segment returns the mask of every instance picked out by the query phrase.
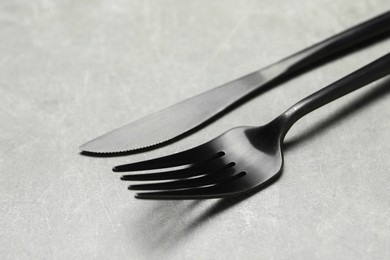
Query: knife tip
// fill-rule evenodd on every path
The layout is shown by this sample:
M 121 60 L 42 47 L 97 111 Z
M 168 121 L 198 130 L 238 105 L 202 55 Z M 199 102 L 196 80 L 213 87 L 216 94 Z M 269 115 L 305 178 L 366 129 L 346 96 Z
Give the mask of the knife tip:
M 87 146 L 88 143 L 86 143 L 81 145 L 80 144 L 79 149 L 80 151 L 89 152 L 91 151 L 88 151 Z

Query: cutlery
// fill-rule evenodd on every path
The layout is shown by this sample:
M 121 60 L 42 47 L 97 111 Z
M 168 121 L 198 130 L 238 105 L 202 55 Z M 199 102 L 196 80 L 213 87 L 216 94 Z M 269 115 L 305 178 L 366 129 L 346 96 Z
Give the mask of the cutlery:
M 269 184 L 280 176 L 283 164 L 283 141 L 286 134 L 295 122 L 310 112 L 378 79 L 390 74 L 390 53 L 309 96 L 294 105 L 269 123 L 259 127 L 239 127 L 231 129 L 213 140 L 189 150 L 159 158 L 117 166 L 112 169 L 117 172 L 132 171 L 150 171 L 147 173 L 123 175 L 121 180 L 142 181 L 161 181 L 152 183 L 130 185 L 129 190 L 155 190 L 153 191 L 137 193 L 135 198 L 148 199 L 204 199 L 236 196 L 253 191 Z
M 116 153 L 129 151 L 153 146 L 176 138 L 207 123 L 238 103 L 244 101 L 243 99 L 258 91 L 264 91 L 272 85 L 279 84 L 281 79 L 285 79 L 316 65 L 325 59 L 333 58 L 344 51 L 349 50 L 363 43 L 375 41 L 378 37 L 388 36 L 390 32 L 390 11 L 323 41 L 265 68 L 198 95 L 182 102 L 150 115 L 101 136 L 84 144 L 80 148 L 83 152 L 102 153 Z

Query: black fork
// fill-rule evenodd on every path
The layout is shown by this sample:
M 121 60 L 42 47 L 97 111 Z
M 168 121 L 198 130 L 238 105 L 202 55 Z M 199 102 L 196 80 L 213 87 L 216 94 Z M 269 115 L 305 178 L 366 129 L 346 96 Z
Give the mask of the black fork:
M 390 74 L 390 53 L 311 95 L 294 105 L 285 112 L 264 126 L 256 127 L 239 127 L 231 129 L 220 136 L 206 143 L 192 149 L 163 157 L 114 167 L 113 171 L 120 172 L 130 171 L 132 172 L 157 170 L 157 172 L 151 172 L 136 174 L 125 175 L 120 179 L 128 181 L 164 181 L 152 183 L 130 185 L 129 190 L 152 190 L 152 192 L 143 192 L 135 194 L 137 198 L 148 199 L 199 199 L 229 197 L 244 194 L 267 185 L 279 177 L 283 166 L 283 140 L 290 127 L 299 119 L 312 111 L 370 83 L 385 76 Z

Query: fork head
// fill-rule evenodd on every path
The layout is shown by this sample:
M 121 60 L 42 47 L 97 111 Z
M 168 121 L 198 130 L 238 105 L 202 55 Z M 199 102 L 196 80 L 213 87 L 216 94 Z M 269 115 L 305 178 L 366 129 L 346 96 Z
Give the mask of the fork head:
M 186 151 L 158 158 L 114 167 L 112 171 L 121 172 L 129 171 L 134 173 L 122 176 L 121 180 L 130 181 L 150 181 L 147 183 L 130 185 L 128 189 L 142 191 L 134 196 L 141 199 L 202 199 L 231 197 L 251 192 L 267 185 L 279 177 L 283 164 L 283 158 L 281 146 L 282 137 L 278 128 L 271 123 L 261 127 L 238 127 L 230 130 L 218 137 L 204 144 Z

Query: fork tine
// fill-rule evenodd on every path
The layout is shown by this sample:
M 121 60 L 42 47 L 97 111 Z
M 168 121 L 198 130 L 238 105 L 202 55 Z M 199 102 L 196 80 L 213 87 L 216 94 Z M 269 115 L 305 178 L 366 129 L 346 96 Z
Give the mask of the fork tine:
M 197 199 L 205 199 L 226 197 L 233 196 L 242 191 L 239 185 L 233 184 L 237 179 L 241 179 L 247 173 L 241 172 L 237 174 L 228 178 L 223 182 L 213 186 L 209 187 L 203 187 L 181 190 L 166 191 L 152 192 L 146 192 L 138 193 L 134 196 L 139 199 L 167 200 Z
M 210 154 L 210 152 L 206 152 L 207 148 L 205 145 L 202 145 L 197 147 L 181 152 L 166 156 L 158 158 L 137 162 L 123 165 L 115 166 L 112 170 L 116 172 L 133 171 L 149 170 L 163 168 L 173 167 L 196 163 L 204 160 L 211 159 L 216 156 L 222 156 L 221 152 L 214 154 Z
M 213 172 L 222 168 L 226 167 L 226 163 L 224 162 L 223 158 L 220 157 L 218 158 L 183 169 L 169 171 L 152 173 L 133 174 L 127 175 L 123 175 L 120 179 L 126 181 L 130 180 L 132 181 L 159 180 L 163 180 L 178 179 L 191 177 L 195 176 L 202 175 Z
M 236 164 L 230 163 L 223 168 L 203 176 L 199 177 L 181 180 L 175 181 L 164 182 L 148 184 L 143 184 L 131 185 L 127 188 L 130 190 L 161 190 L 180 189 L 213 185 L 223 181 L 236 174 L 236 170 L 232 167 Z

